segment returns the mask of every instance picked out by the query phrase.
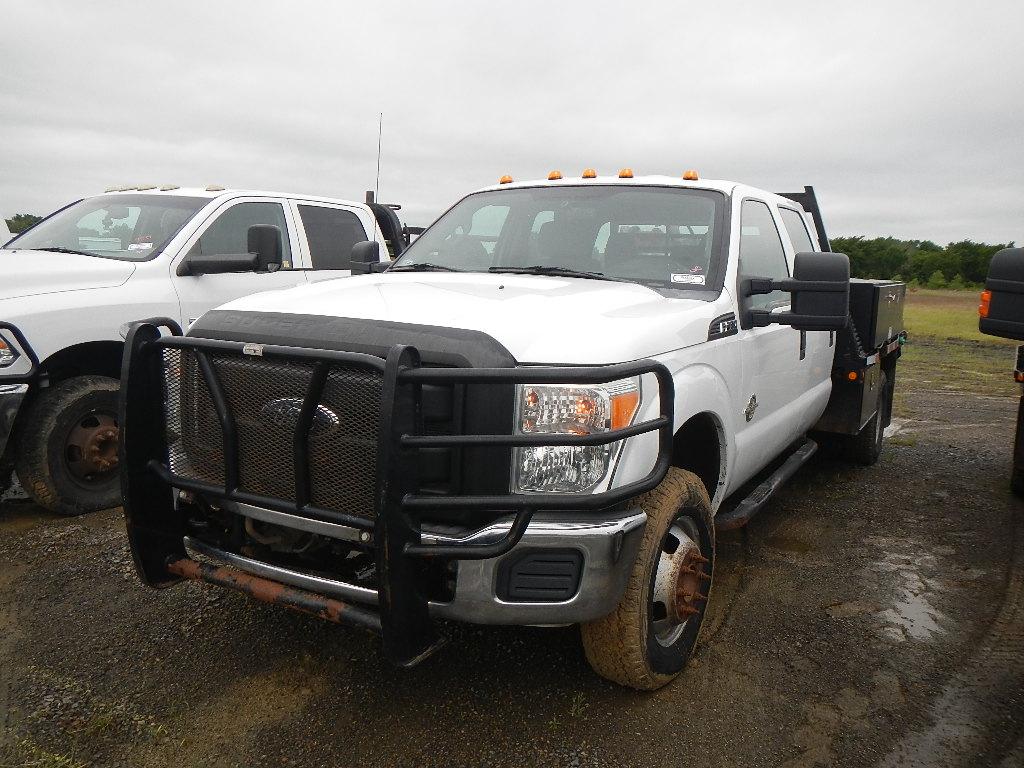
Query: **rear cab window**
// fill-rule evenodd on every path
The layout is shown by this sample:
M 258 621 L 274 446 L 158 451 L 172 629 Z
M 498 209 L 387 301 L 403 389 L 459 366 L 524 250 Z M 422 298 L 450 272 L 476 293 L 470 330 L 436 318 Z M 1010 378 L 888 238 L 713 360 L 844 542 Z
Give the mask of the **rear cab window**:
M 314 270 L 347 270 L 351 268 L 351 250 L 355 244 L 369 239 L 362 223 L 354 212 L 339 208 L 298 202 L 297 208 L 308 246 L 311 263 L 310 268 Z
M 804 217 L 795 210 L 780 206 L 779 211 L 793 249 L 793 253 L 812 252 L 816 250 L 811 240 Z

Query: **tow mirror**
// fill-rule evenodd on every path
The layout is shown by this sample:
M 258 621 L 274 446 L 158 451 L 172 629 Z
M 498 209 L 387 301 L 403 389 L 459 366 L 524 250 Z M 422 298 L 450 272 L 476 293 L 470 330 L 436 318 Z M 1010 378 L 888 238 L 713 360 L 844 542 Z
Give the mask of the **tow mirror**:
M 380 247 L 377 241 L 362 241 L 354 244 L 351 250 L 350 261 L 352 274 L 368 274 L 374 272 L 383 272 L 389 264 L 380 262 Z
M 248 228 L 247 235 L 247 250 L 257 257 L 255 271 L 275 272 L 282 267 L 282 234 L 280 229 L 273 225 L 253 225 Z
M 849 314 L 850 267 L 848 257 L 844 254 L 828 252 L 804 252 L 795 255 L 794 277 L 780 280 L 769 278 L 745 278 L 741 284 L 744 298 L 780 290 L 791 293 L 791 311 L 774 313 L 764 309 L 746 309 L 743 327 L 761 327 L 773 324 L 789 325 L 798 330 L 805 331 L 839 330 L 847 326 Z
M 1024 248 L 1008 248 L 999 251 L 992 257 L 979 310 L 979 330 L 985 334 L 1024 341 Z
M 240 254 L 210 254 L 192 253 L 180 262 L 177 272 L 179 276 L 244 272 L 251 272 L 256 270 L 257 262 L 257 255 L 252 253 Z

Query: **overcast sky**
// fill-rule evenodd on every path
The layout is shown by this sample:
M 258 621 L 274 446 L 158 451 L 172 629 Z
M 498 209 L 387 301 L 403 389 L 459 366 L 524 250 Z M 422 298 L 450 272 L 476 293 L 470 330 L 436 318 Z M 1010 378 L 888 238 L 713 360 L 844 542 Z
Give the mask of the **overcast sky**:
M 5 2 L 0 13 L 0 214 L 46 213 L 68 201 L 126 183 L 220 184 L 361 199 L 375 184 L 378 113 L 384 112 L 380 198 L 401 204 L 408 224 L 426 224 L 461 195 L 509 173 L 518 179 L 539 177 L 556 168 L 572 175 L 589 166 L 608 174 L 628 165 L 638 173 L 678 174 L 692 166 L 705 177 L 731 179 L 782 192 L 815 185 L 830 234 L 890 235 L 946 242 L 962 239 L 1024 243 L 1024 2 L 628 2 L 303 3 L 299 2 L 29 2 Z

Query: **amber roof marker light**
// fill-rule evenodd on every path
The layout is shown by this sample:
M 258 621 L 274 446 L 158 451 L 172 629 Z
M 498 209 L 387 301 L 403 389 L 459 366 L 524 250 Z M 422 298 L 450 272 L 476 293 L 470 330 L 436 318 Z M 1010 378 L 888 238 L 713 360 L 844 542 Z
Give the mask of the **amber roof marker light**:
M 699 180 L 699 174 L 697 170 L 690 169 L 685 171 L 682 176 L 682 179 L 688 181 L 694 181 Z
M 557 170 L 553 170 L 547 176 L 548 180 L 559 180 L 563 179 L 563 175 L 561 171 Z
M 587 179 L 592 179 L 597 177 L 597 173 L 595 169 L 591 168 L 586 168 L 582 173 L 582 178 Z
M 505 175 L 501 176 L 498 183 L 501 184 L 505 184 L 512 183 L 513 179 L 511 175 Z
M 634 177 L 633 172 L 631 168 L 624 168 L 619 171 L 618 177 L 624 179 L 630 179 Z

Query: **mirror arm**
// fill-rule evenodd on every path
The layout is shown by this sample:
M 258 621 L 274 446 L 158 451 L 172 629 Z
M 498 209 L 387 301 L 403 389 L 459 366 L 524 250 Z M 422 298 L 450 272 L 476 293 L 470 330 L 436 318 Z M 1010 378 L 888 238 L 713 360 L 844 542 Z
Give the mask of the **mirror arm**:
M 844 281 L 819 281 L 797 280 L 790 278 L 781 279 L 761 278 L 748 278 L 743 281 L 743 292 L 747 296 L 767 294 L 777 290 L 788 292 L 803 290 L 808 290 L 816 292 L 845 292 L 848 288 L 848 283 Z
M 773 313 L 767 310 L 750 310 L 749 315 L 752 327 L 766 327 L 772 324 L 795 326 L 803 330 L 834 330 L 837 326 L 844 329 L 849 321 L 849 316 L 827 316 L 805 315 L 788 312 Z

